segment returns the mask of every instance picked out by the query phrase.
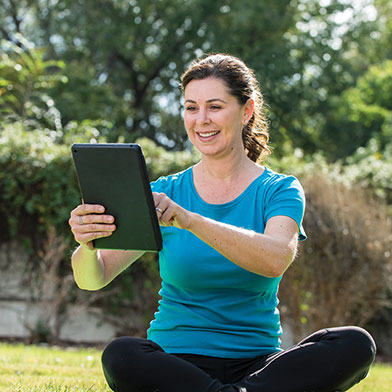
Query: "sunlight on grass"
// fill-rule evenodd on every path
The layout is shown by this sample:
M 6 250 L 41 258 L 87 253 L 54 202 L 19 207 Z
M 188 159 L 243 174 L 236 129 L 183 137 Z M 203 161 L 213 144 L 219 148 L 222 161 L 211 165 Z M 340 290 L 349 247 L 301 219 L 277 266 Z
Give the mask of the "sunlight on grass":
M 0 391 L 5 392 L 107 392 L 111 391 L 106 385 L 103 376 L 100 363 L 100 351 L 93 349 L 65 349 L 34 346 L 14 345 L 0 344 Z
M 0 392 L 112 392 L 106 385 L 101 368 L 100 359 L 101 351 L 94 349 L 72 348 L 64 349 L 49 347 L 0 344 Z M 361 383 L 350 390 L 350 392 L 392 392 L 392 366 L 377 364 L 372 368 L 369 376 Z

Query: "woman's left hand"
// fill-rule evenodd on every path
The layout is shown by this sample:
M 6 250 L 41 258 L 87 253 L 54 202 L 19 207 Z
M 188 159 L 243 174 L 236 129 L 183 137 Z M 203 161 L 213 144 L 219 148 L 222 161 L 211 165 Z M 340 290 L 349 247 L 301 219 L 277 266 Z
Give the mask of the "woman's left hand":
M 165 226 L 173 226 L 182 229 L 188 229 L 190 225 L 193 213 L 183 208 L 176 203 L 168 197 L 165 193 L 161 193 L 153 192 L 153 196 L 157 213 L 157 215 L 160 225 Z

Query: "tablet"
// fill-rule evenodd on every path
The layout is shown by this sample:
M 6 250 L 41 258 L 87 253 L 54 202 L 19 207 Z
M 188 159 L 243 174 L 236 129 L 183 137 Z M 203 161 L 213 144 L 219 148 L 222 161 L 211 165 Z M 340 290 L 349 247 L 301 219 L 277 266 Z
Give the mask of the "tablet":
M 71 149 L 83 202 L 87 204 L 99 204 L 105 206 L 105 214 L 113 215 L 115 219 L 116 229 L 111 236 L 94 240 L 94 246 L 98 249 L 136 250 L 158 252 L 162 247 L 162 239 L 145 162 L 141 147 L 137 144 L 74 144 Z

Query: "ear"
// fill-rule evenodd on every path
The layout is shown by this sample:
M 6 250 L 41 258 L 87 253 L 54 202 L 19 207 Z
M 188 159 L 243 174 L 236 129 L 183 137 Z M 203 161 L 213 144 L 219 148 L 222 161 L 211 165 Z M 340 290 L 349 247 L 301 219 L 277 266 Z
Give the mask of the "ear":
M 245 104 L 244 106 L 243 123 L 245 125 L 246 125 L 252 116 L 254 112 L 254 101 L 251 97 Z

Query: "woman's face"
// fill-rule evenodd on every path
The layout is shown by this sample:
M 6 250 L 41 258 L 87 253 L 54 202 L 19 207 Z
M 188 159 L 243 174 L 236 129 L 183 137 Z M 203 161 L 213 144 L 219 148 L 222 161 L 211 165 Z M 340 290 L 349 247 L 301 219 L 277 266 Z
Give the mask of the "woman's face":
M 226 155 L 244 151 L 242 139 L 242 129 L 244 122 L 249 120 L 253 112 L 253 101 L 249 100 L 245 105 L 240 105 L 237 99 L 229 93 L 225 84 L 221 79 L 215 78 L 208 78 L 200 80 L 192 80 L 186 87 L 184 93 L 185 106 L 184 119 L 185 127 L 189 138 L 193 144 L 203 155 L 215 157 L 222 157 Z

